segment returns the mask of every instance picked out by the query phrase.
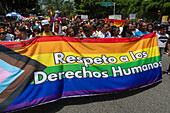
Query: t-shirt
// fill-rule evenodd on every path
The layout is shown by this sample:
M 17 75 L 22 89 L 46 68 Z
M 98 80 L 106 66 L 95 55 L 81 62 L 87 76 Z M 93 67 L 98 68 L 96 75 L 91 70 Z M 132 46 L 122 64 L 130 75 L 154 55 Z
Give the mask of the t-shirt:
M 146 32 L 138 31 L 137 31 L 134 36 L 135 37 L 140 37 L 142 35 L 149 34 L 151 32 L 145 31 Z
M 10 40 L 5 38 L 5 40 L 0 40 L 1 41 L 12 41 Z
M 99 30 L 99 34 L 98 37 L 101 38 L 111 38 L 111 34 L 108 32 L 105 33 L 105 34 L 100 31 Z
M 30 39 L 28 36 L 27 38 L 23 40 L 19 39 L 19 38 L 14 41 L 25 41 Z
M 83 38 L 87 38 L 85 34 L 83 37 Z M 90 38 L 93 38 L 91 35 Z M 89 38 L 89 37 L 88 36 L 88 38 Z
M 162 35 L 158 33 L 157 32 L 158 45 L 160 48 L 165 48 L 166 46 L 167 41 L 169 37 L 168 34 Z
M 49 33 L 44 32 L 39 34 L 41 36 L 53 36 L 58 34 L 54 32 L 47 32 Z
M 14 40 L 14 35 L 12 34 L 7 33 L 6 35 L 6 39 L 10 40 Z

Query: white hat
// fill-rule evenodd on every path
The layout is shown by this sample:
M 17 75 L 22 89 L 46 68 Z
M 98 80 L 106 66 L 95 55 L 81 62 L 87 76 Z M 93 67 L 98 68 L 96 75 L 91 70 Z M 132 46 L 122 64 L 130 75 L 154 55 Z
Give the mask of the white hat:
M 48 25 L 50 24 L 48 20 L 42 20 L 41 24 L 42 22 L 42 26 L 49 24 Z
M 67 29 L 67 26 L 63 26 L 62 29 L 63 31 Z

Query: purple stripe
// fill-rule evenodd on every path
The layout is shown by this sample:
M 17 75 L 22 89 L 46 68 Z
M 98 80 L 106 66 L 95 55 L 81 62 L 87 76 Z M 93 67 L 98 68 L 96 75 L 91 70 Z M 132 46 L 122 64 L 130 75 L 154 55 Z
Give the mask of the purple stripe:
M 72 96 L 77 97 L 75 96 L 79 97 L 77 96 L 90 95 L 88 96 L 96 94 L 108 93 L 112 93 L 115 92 L 128 90 L 131 89 L 143 87 L 144 85 L 147 86 L 152 84 L 156 82 L 157 81 L 158 81 L 162 80 L 162 76 L 159 76 L 159 77 L 153 80 L 151 80 L 147 82 L 140 84 L 134 86 L 121 88 L 112 89 L 108 89 L 92 90 L 87 90 L 73 91 L 63 92 L 61 96 L 61 94 L 52 95 L 44 97 L 30 101 L 23 103 L 11 106 L 8 106 L 5 110 L 4 112 L 17 110 L 22 108 L 26 108 L 32 106 L 32 107 L 36 105 L 38 105 L 52 101 L 55 101 L 59 99 L 69 97 L 74 97 Z

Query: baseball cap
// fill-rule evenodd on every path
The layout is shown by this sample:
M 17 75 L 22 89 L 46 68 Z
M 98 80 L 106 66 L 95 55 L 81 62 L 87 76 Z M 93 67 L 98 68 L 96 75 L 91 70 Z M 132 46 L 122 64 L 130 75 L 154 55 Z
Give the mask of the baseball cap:
M 41 24 L 42 22 L 42 26 L 49 24 L 48 25 L 50 24 L 48 20 L 42 20 Z

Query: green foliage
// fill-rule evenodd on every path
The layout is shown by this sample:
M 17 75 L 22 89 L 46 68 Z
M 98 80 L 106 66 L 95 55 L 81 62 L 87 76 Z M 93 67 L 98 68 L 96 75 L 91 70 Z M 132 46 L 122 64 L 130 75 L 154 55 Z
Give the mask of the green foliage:
M 27 16 L 30 12 L 37 13 L 39 9 L 38 0 L 1 0 L 0 3 L 1 4 L 2 4 L 0 7 L 0 8 L 3 13 L 0 12 L 2 14 L 4 14 L 10 12 L 15 11 L 23 15 L 23 16 Z
M 150 20 L 157 20 L 158 18 L 158 10 L 161 10 L 163 0 L 74 0 L 75 4 L 74 5 L 76 9 L 75 11 L 76 13 L 79 12 L 79 14 L 87 14 L 91 16 L 92 17 L 97 17 L 99 18 L 105 16 L 103 17 L 108 17 L 108 15 L 113 15 L 113 7 L 103 7 L 101 6 L 101 2 L 115 2 L 116 6 L 115 8 L 116 10 L 116 14 L 121 15 L 122 15 L 124 19 L 130 14 L 136 14 L 137 18 L 143 18 L 145 17 L 149 19 Z M 167 15 L 170 14 L 170 2 L 167 2 L 170 0 L 164 0 L 163 15 Z

